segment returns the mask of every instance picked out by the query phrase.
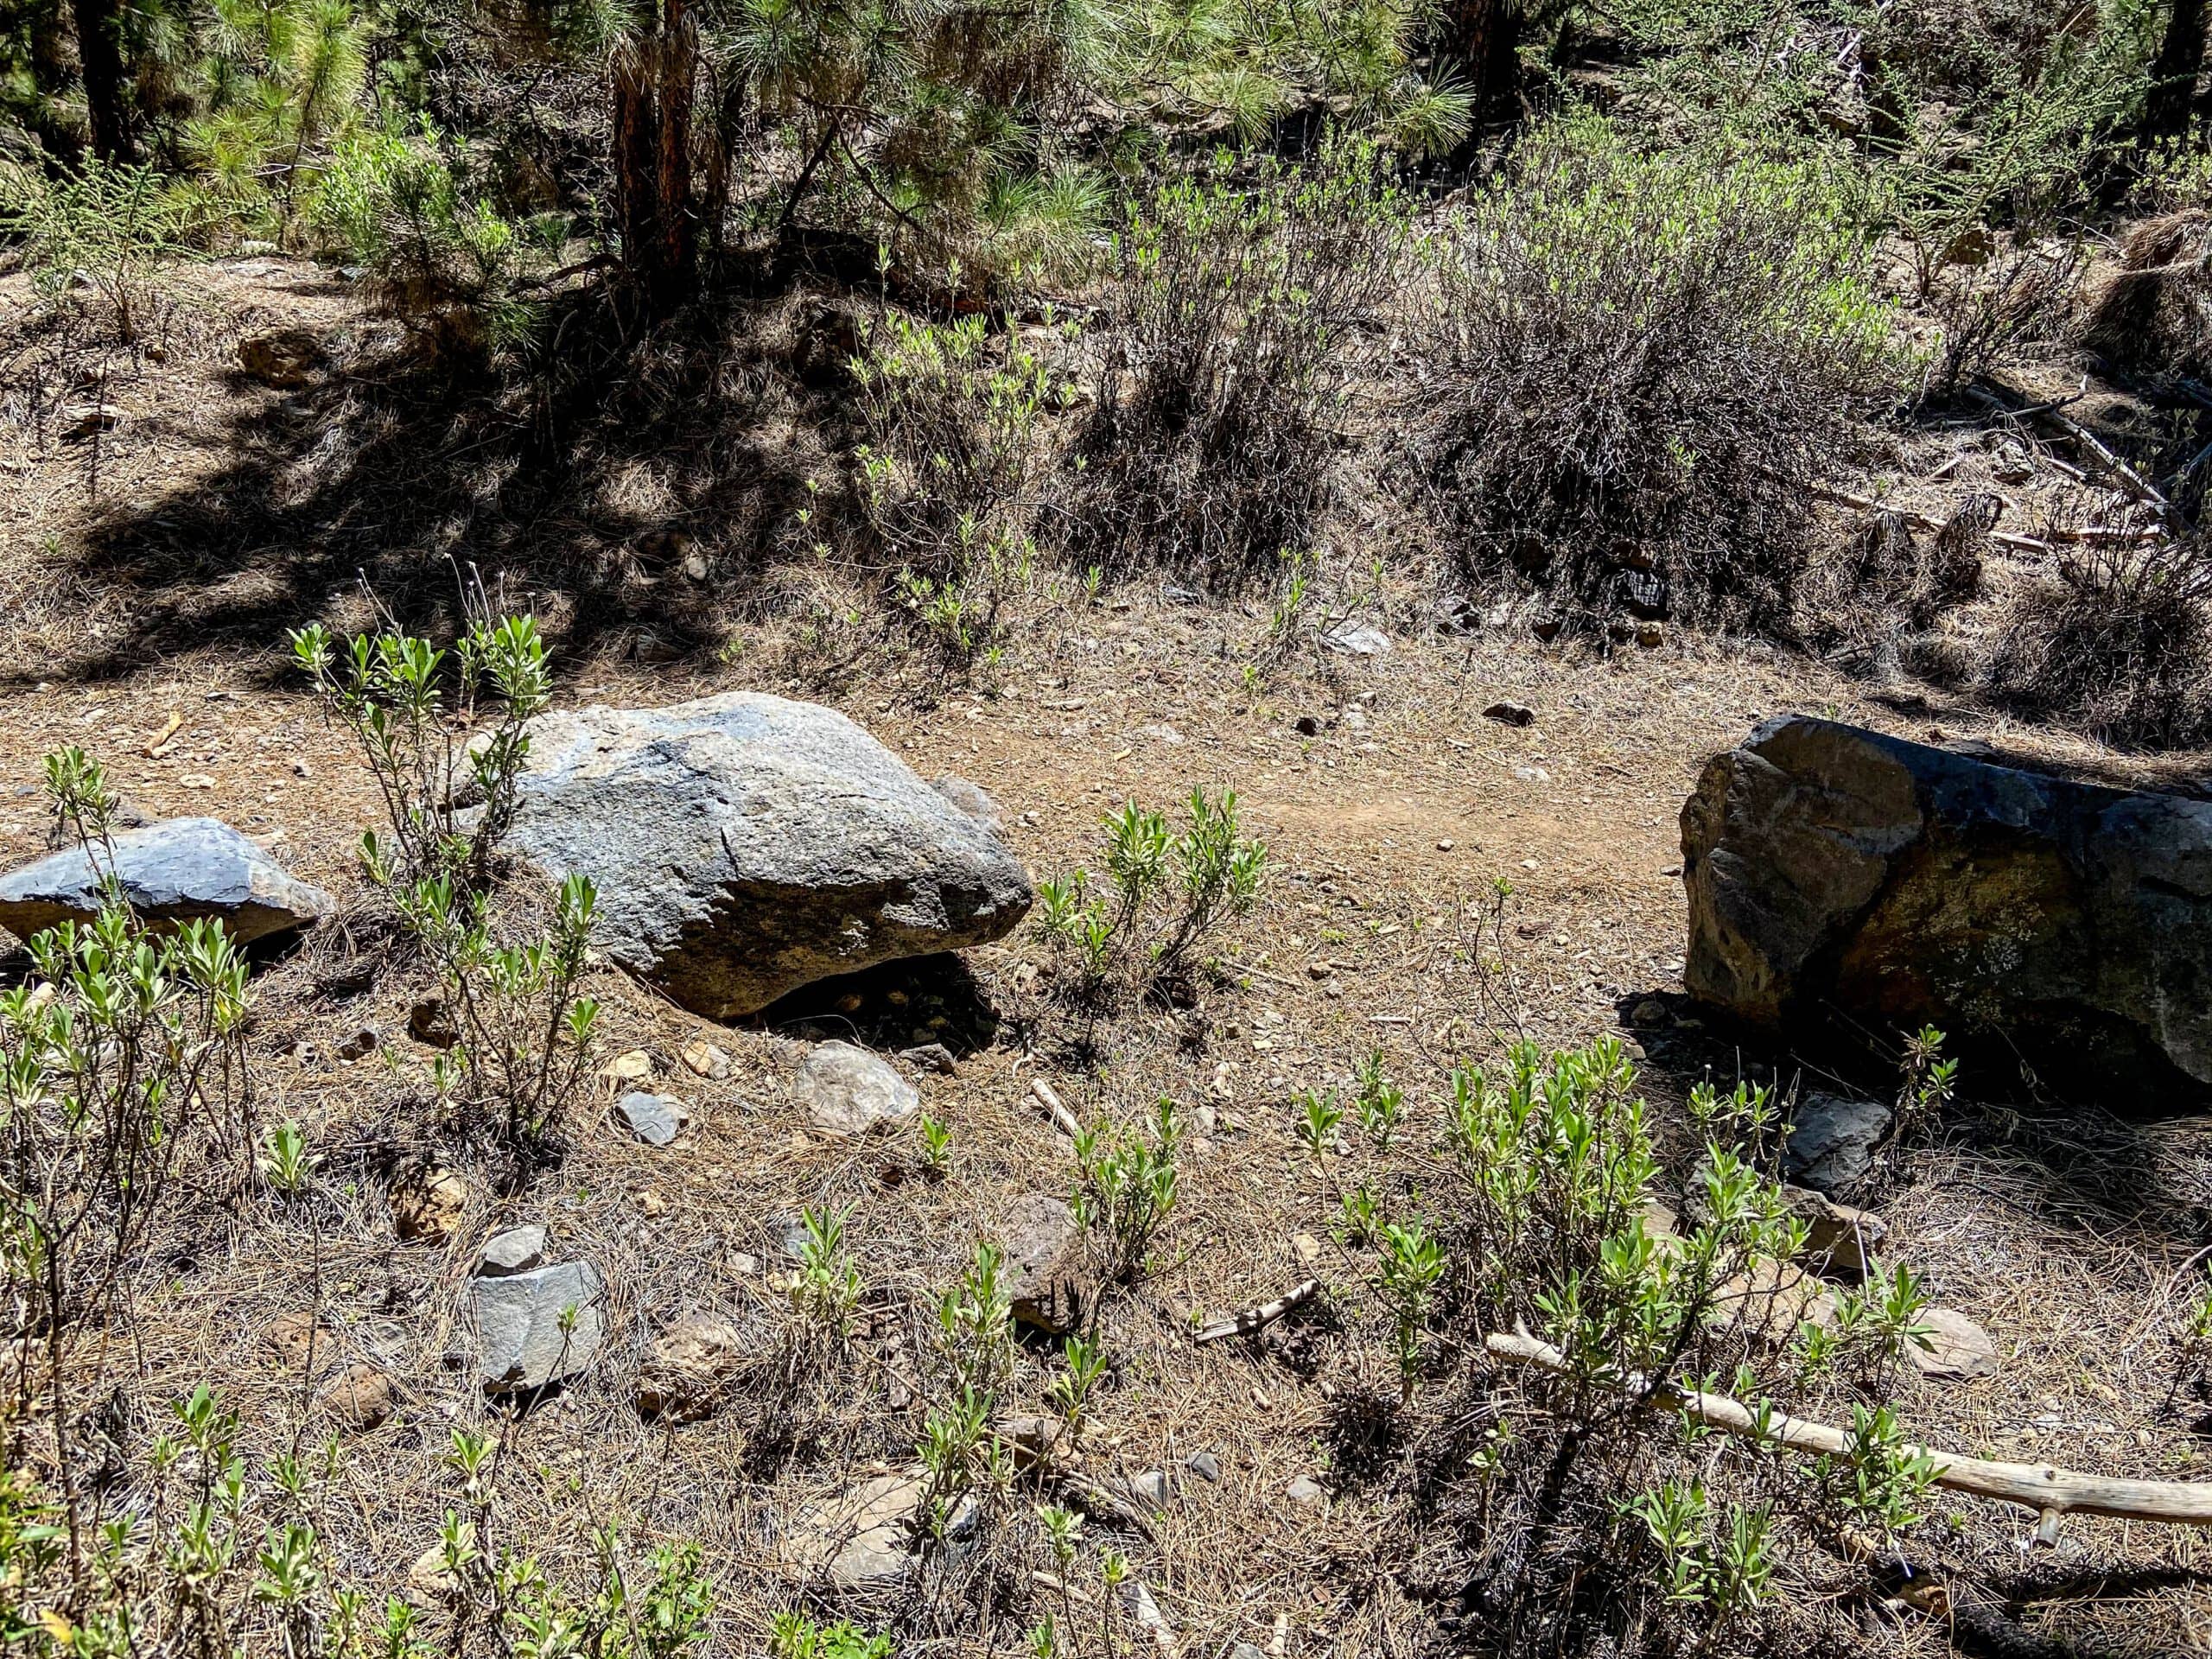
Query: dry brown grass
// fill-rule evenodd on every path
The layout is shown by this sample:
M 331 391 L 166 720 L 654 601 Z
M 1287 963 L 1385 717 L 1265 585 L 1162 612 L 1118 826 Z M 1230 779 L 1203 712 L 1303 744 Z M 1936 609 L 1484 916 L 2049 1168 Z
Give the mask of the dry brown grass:
M 1780 709 L 1812 708 L 1922 740 L 1982 734 L 2053 762 L 2149 775 L 2079 738 L 1988 722 L 1967 705 L 1874 702 L 1862 683 L 1762 645 L 1679 634 L 1652 652 L 1538 648 L 1515 628 L 1416 638 L 1427 597 L 1344 552 L 1316 573 L 1332 601 L 1356 596 L 1396 620 L 1397 650 L 1313 675 L 1294 652 L 1255 690 L 1266 618 L 1126 597 L 1027 616 L 994 685 L 954 688 L 865 609 L 865 582 L 795 556 L 761 588 L 714 589 L 728 649 L 653 665 L 633 652 L 672 576 L 626 572 L 635 628 L 573 638 L 562 659 L 563 699 L 651 703 L 741 686 L 824 697 L 875 730 L 924 775 L 958 771 L 991 791 L 1036 874 L 1096 860 L 1096 817 L 1127 797 L 1170 805 L 1196 783 L 1236 785 L 1278 874 L 1192 1011 L 1136 1007 L 1109 1025 L 1096 1060 L 1074 1059 L 1067 1020 L 1025 970 L 1045 953 L 1027 932 L 969 960 L 881 971 L 734 1030 L 709 1029 L 613 973 L 597 974 L 610 1051 L 645 1046 L 694 1120 L 672 1148 L 640 1147 L 591 1102 L 569 1122 L 564 1158 L 524 1192 L 498 1199 L 480 1179 L 469 1214 L 442 1246 L 397 1238 L 385 1189 L 410 1159 L 467 1160 L 420 1107 L 428 1052 L 399 1033 L 419 982 L 360 911 L 261 976 L 252 1046 L 264 1118 L 298 1117 L 323 1161 L 309 1205 L 185 1206 L 141 1274 L 132 1330 L 82 1395 L 117 1392 L 126 1471 L 175 1395 L 208 1380 L 243 1414 L 251 1467 L 327 1425 L 263 1338 L 283 1314 L 319 1307 L 344 1357 L 373 1359 L 399 1383 L 394 1421 L 353 1437 L 321 1519 L 348 1573 L 397 1593 L 458 1489 L 442 1459 L 454 1426 L 502 1440 L 492 1530 L 572 1580 L 588 1570 L 591 1523 L 619 1516 L 640 1536 L 699 1539 L 719 1598 L 713 1652 L 757 1654 L 772 1611 L 827 1604 L 783 1542 L 790 1518 L 870 1467 L 906 1461 L 925 1406 L 929 1302 L 1014 1195 L 1071 1185 L 1070 1149 L 1027 1092 L 1041 1074 L 1087 1122 L 1139 1111 L 1162 1091 L 1216 1116 L 1187 1149 L 1185 1192 L 1149 1277 L 1104 1302 L 1099 1330 L 1115 1365 L 1083 1446 L 1084 1473 L 1111 1479 L 1213 1452 L 1222 1483 L 1190 1479 L 1146 1534 L 1096 1522 L 1090 1535 L 1127 1552 L 1196 1658 L 1283 1630 L 1286 1659 L 1494 1649 L 1498 1633 L 1454 1621 L 1471 1560 L 1465 1535 L 1421 1507 L 1421 1482 L 1461 1411 L 1543 1415 L 1527 1378 L 1491 1377 L 1449 1352 L 1402 1434 L 1364 1403 L 1395 1382 L 1364 1259 L 1330 1237 L 1339 1191 L 1363 1173 L 1400 1194 L 1433 1185 L 1426 1160 L 1450 1065 L 1495 1055 L 1501 1026 L 1559 1045 L 1632 1024 L 1654 1106 L 1679 1146 L 1679 1092 L 1708 1066 L 1794 1074 L 1790 1055 L 1740 1053 L 1680 1004 L 1676 810 L 1703 758 Z M 2204 1408 L 2172 1345 L 2212 1158 L 2199 1126 L 2031 1120 L 1967 1111 L 1882 1205 L 1898 1251 L 2000 1340 L 2005 1368 L 1972 1386 L 1905 1385 L 1905 1420 L 1936 1443 L 2132 1474 L 2202 1475 Z M 98 679 L 73 670 L 74 612 L 58 602 L 15 637 L 28 649 L 0 698 L 0 849 L 10 863 L 41 845 L 36 757 L 60 741 L 87 742 L 146 811 L 215 810 L 276 844 L 305 875 L 351 890 L 350 845 L 376 807 L 353 758 L 254 651 L 200 639 Z M 2048 1564 L 2022 1553 L 2024 1516 L 1946 1497 L 1925 1543 L 1961 1596 L 1991 1586 L 2015 1618 L 2117 1654 L 2167 1656 L 2212 1630 L 2212 1602 L 2185 1537 L 2097 1519 L 2069 1522 Z M 590 1372 L 518 1417 L 484 1396 L 467 1363 L 466 1280 L 489 1232 L 528 1219 L 607 1271 L 610 1334 Z M 805 1135 L 783 1095 L 798 1040 L 835 1033 L 892 1050 L 923 1033 L 939 999 L 962 1070 L 916 1081 L 954 1138 L 950 1173 L 933 1180 L 911 1137 L 853 1145 Z M 1046 1564 L 1023 1490 L 984 1549 L 854 1615 L 899 1630 L 910 1653 L 1007 1652 L 1052 1598 L 1026 1574 Z M 1790 1569 L 1765 1651 L 1943 1652 L 1941 1629 L 1888 1599 L 1859 1564 L 1807 1549 Z M 804 1331 L 779 1289 L 779 1221 L 810 1204 L 853 1205 L 850 1234 L 870 1285 L 861 1329 L 841 1348 Z M 637 1369 L 661 1324 L 703 1307 L 744 1333 L 747 1363 L 718 1410 L 697 1422 L 646 1421 L 633 1405 Z M 1296 1139 L 1298 1092 L 1344 1076 L 1378 1044 L 1414 1103 L 1401 1154 L 1317 1164 Z M 0 578 L 39 596 L 68 569 L 90 613 L 128 626 L 150 601 L 138 569 L 53 559 L 14 530 Z M 1257 1340 L 1194 1346 L 1189 1322 L 1263 1300 L 1312 1274 L 1323 1297 Z M 702 512 L 681 468 L 615 474 L 610 517 Z M 1460 958 L 1496 877 L 1510 881 L 1506 981 Z M 289 1058 L 303 1039 L 324 1053 L 366 1021 L 392 1033 L 383 1051 L 351 1065 Z M 738 1061 L 721 1084 L 680 1068 L 683 1043 L 704 1030 Z M 1025 1345 L 1010 1407 L 1037 1410 L 1054 1357 Z M 76 523 L 43 461 L 28 486 L 56 524 Z M 1502 697 L 1538 710 L 1525 730 L 1482 717 Z M 174 709 L 188 721 L 173 753 L 143 753 Z M 549 586 L 527 595 L 547 615 L 573 614 L 574 596 Z M 1286 1496 L 1306 1473 L 1332 1488 L 1318 1507 Z M 160 449 L 147 448 L 137 488 L 160 491 Z M 1079 1651 L 1109 1651 L 1084 1610 Z

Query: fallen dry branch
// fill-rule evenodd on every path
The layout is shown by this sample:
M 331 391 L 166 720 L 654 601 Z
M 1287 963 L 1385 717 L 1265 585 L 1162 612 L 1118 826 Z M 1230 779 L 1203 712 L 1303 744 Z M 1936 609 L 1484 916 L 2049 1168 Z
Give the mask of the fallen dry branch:
M 1079 1137 L 1081 1131 L 1077 1122 L 1059 1099 L 1055 1092 L 1043 1078 L 1033 1079 L 1031 1089 L 1033 1095 L 1046 1109 L 1056 1127 L 1072 1139 Z
M 1230 1317 L 1207 1324 L 1196 1333 L 1194 1341 L 1202 1344 L 1256 1332 L 1276 1321 L 1315 1294 L 1319 1288 L 1319 1281 L 1308 1279 L 1280 1297 Z
M 2081 1513 L 2190 1525 L 2212 1526 L 2212 1484 L 2112 1478 L 2039 1465 L 1979 1459 L 1920 1447 L 1935 1465 L 1937 1485 L 2023 1506 L 2041 1515 Z M 1751 1439 L 1759 1434 L 1752 1412 L 1732 1397 L 1700 1391 L 1662 1389 L 1653 1396 L 1713 1427 Z M 1840 1456 L 1847 1451 L 1847 1433 L 1835 1427 L 1777 1414 L 1767 1421 L 1770 1438 L 1793 1450 Z M 1490 1333 L 1484 1340 L 1488 1353 L 1498 1359 L 1563 1373 L 1569 1368 L 1558 1348 L 1525 1333 Z M 1622 1380 L 1623 1392 L 1642 1391 L 1645 1382 L 1632 1375 Z

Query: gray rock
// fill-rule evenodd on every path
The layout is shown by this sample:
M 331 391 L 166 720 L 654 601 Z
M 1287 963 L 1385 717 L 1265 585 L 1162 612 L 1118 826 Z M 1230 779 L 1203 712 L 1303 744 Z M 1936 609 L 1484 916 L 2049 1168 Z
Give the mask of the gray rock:
M 617 1101 L 616 1110 L 638 1138 L 653 1146 L 666 1146 L 675 1140 L 681 1126 L 680 1103 L 671 1096 L 643 1091 L 630 1091 Z
M 1174 1627 L 1163 1612 L 1148 1586 L 1141 1579 L 1133 1577 L 1125 1580 L 1120 1589 L 1119 1597 L 1131 1620 L 1164 1650 L 1173 1650 Z
M 815 1045 L 801 1063 L 792 1088 L 815 1128 L 835 1135 L 855 1135 L 906 1119 L 919 1109 L 919 1094 L 886 1062 L 868 1052 L 838 1039 Z
M 1919 1315 L 1919 1322 L 1928 1327 L 1925 1348 L 1916 1342 L 1906 1351 L 1921 1375 L 1936 1380 L 1968 1380 L 1994 1373 L 2000 1361 L 1994 1344 L 1986 1331 L 1973 1320 L 1950 1308 L 1930 1307 Z
M 471 1282 L 479 1340 L 479 1371 L 486 1389 L 496 1392 L 533 1390 L 578 1374 L 589 1366 L 604 1338 L 603 1279 L 596 1267 L 587 1262 L 570 1262 L 505 1276 L 479 1278 Z M 573 1328 L 564 1332 L 561 1325 L 569 1309 L 575 1310 Z
M 1313 1505 L 1325 1503 L 1327 1496 L 1325 1489 L 1319 1480 L 1309 1475 L 1302 1475 L 1294 1478 L 1286 1489 L 1286 1495 L 1292 1502 L 1304 1505 Z
M 957 1076 L 958 1066 L 955 1057 L 944 1044 L 933 1042 L 900 1050 L 899 1058 L 918 1070 L 925 1070 L 947 1076 Z
M 1363 657 L 1374 657 L 1389 653 L 1394 647 L 1388 635 L 1372 626 L 1345 622 L 1322 634 L 1322 642 L 1329 649 L 1340 654 Z
M 1784 1151 L 1784 1169 L 1793 1181 L 1823 1194 L 1846 1191 L 1864 1179 L 1871 1171 L 1876 1149 L 1894 1124 L 1893 1108 L 1882 1103 L 1815 1091 L 1806 1094 L 1798 1103 Z
M 141 830 L 120 831 L 112 836 L 116 872 L 128 901 L 148 921 L 171 924 L 209 917 L 219 918 L 233 938 L 243 943 L 310 925 L 334 906 L 330 895 L 288 874 L 265 851 L 219 819 L 195 817 L 167 820 Z M 0 925 L 24 938 L 66 921 L 89 922 L 101 910 L 99 884 L 91 859 L 79 849 L 57 853 L 0 877 Z
M 488 1242 L 483 1251 L 479 1271 L 480 1277 L 493 1278 L 510 1276 L 532 1269 L 543 1263 L 548 1243 L 547 1230 L 543 1226 L 532 1224 L 505 1230 Z
M 1886 1236 L 1886 1226 L 1876 1214 L 1837 1202 L 1819 1192 L 1804 1187 L 1784 1185 L 1783 1197 L 1792 1215 L 1808 1225 L 1807 1243 L 1799 1259 L 1814 1269 L 1854 1283 L 1865 1281 L 1874 1264 L 1874 1249 Z
M 1082 1268 L 1082 1229 L 1068 1204 L 1050 1194 L 1029 1194 L 1014 1200 L 999 1226 L 1007 1287 L 1015 1319 L 1055 1334 L 1073 1329 L 1088 1299 Z
M 1210 1484 L 1217 1484 L 1221 1478 L 1222 1471 L 1218 1459 L 1211 1452 L 1199 1452 L 1186 1459 L 1185 1466 L 1192 1474 Z
M 2121 1110 L 2204 1103 L 2212 1088 L 2212 803 L 2058 779 L 1828 721 L 1790 715 L 1763 724 L 1739 747 L 1710 760 L 1681 818 L 1690 919 L 1685 977 L 1691 994 L 1742 1019 L 1774 1028 L 1837 1011 L 1862 1027 L 1892 1033 L 1929 1022 L 1993 1058 L 2018 1054 L 2048 1084 L 2093 1096 Z
M 753 1012 L 799 985 L 899 957 L 973 946 L 1002 937 L 1027 912 L 1033 896 L 1025 871 L 989 823 L 929 785 L 858 726 L 830 709 L 761 695 L 738 692 L 654 710 L 589 709 L 537 719 L 507 847 L 544 874 L 589 875 L 600 889 L 597 947 L 623 967 L 660 985 L 683 1007 L 718 1020 Z
M 1230 1649 L 1229 1659 L 1269 1659 L 1264 1650 L 1251 1643 L 1239 1640 Z
M 1154 1469 L 1143 1471 L 1130 1478 L 1126 1484 L 1128 1493 L 1134 1501 L 1154 1510 L 1165 1510 L 1172 1493 L 1171 1478 L 1164 1470 Z

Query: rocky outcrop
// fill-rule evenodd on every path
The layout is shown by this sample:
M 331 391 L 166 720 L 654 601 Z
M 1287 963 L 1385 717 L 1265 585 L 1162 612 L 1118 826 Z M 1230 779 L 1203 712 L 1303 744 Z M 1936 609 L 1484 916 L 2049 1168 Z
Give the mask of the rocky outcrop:
M 1004 936 L 1027 912 L 1033 893 L 1020 864 L 963 791 L 925 783 L 859 727 L 831 709 L 742 692 L 647 711 L 591 708 L 538 719 L 506 847 L 551 876 L 582 873 L 599 887 L 598 948 L 696 1013 L 722 1019 L 755 1011 L 798 986 L 894 958 L 974 946 Z
M 1791 715 L 1764 723 L 1740 747 L 1710 760 L 1681 818 L 1690 923 L 1685 981 L 1695 997 L 1769 1027 L 1840 1014 L 1859 1028 L 1886 1035 L 1925 1023 L 2023 1059 L 2045 1081 L 2090 1091 L 2116 1110 L 2202 1103 L 2212 1096 L 2212 803 L 2123 791 L 2044 776 L 1828 721 Z
M 263 849 L 229 825 L 209 817 L 187 817 L 112 835 L 114 873 L 128 901 L 141 918 L 157 925 L 212 918 L 220 920 L 233 939 L 244 943 L 310 925 L 334 906 L 330 894 L 292 877 Z M 67 921 L 86 922 L 96 918 L 102 906 L 100 871 L 83 849 L 71 848 L 0 877 L 0 925 L 24 938 Z

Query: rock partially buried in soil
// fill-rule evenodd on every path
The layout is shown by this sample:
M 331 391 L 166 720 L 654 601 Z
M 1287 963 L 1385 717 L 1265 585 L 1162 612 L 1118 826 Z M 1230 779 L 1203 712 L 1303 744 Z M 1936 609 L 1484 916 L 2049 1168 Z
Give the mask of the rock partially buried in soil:
M 1077 1325 L 1087 1299 L 1082 1267 L 1082 1230 L 1068 1204 L 1049 1194 L 1029 1194 L 1015 1200 L 1001 1223 L 999 1232 L 1005 1255 L 1006 1283 L 1014 1319 L 1053 1334 L 1065 1333 Z
M 1993 1374 L 1999 1369 L 1999 1358 L 1993 1341 L 1980 1325 L 1956 1311 L 1942 1307 L 1930 1307 L 1922 1313 L 1917 1322 L 1928 1327 L 1925 1348 L 1916 1342 L 1908 1344 L 1907 1352 L 1919 1374 L 1934 1380 L 1969 1380 Z
M 794 1081 L 793 1092 L 815 1128 L 835 1136 L 855 1135 L 905 1120 L 919 1109 L 918 1092 L 881 1058 L 853 1045 L 833 1039 L 815 1046 L 802 1061 Z
M 721 1020 L 753 1012 L 801 985 L 889 960 L 977 945 L 1001 938 L 1026 915 L 1033 897 L 1027 874 L 987 817 L 955 804 L 956 779 L 928 785 L 851 720 L 819 705 L 736 692 L 654 710 L 588 709 L 546 715 L 535 722 L 508 848 L 548 875 L 588 874 L 600 888 L 597 947 L 695 1012 Z
M 319 338 L 302 328 L 283 328 L 263 334 L 241 336 L 236 349 L 241 369 L 247 376 L 273 388 L 289 390 L 306 386 L 327 361 L 327 352 Z
M 472 1196 L 467 1180 L 457 1173 L 435 1166 L 414 1171 L 396 1182 L 390 1198 L 396 1229 L 402 1239 L 437 1243 L 450 1236 L 463 1216 Z
M 786 1552 L 803 1569 L 820 1574 L 832 1590 L 860 1594 L 897 1587 L 916 1565 L 914 1526 L 932 1485 L 925 1471 L 917 1470 L 874 1477 L 834 1498 L 804 1507 L 797 1514 L 786 1535 Z
M 622 1096 L 616 1103 L 617 1112 L 639 1139 L 655 1147 L 667 1146 L 675 1140 L 681 1128 L 680 1103 L 671 1096 L 633 1090 Z
M 204 918 L 219 918 L 235 941 L 245 943 L 310 925 L 334 905 L 329 894 L 289 875 L 261 849 L 229 825 L 211 817 L 169 819 L 141 830 L 124 830 L 112 836 L 116 873 L 126 898 L 142 918 L 166 925 Z M 81 849 L 60 852 L 0 877 L 0 925 L 24 938 L 67 921 L 88 922 L 101 910 L 100 883 L 91 860 Z
M 1894 1125 L 1894 1109 L 1886 1103 L 1814 1090 L 1804 1096 L 1796 1108 L 1783 1152 L 1784 1169 L 1793 1181 L 1823 1195 L 1846 1191 L 1863 1180 L 1872 1170 L 1877 1148 Z
M 710 1414 L 721 1385 L 735 1372 L 741 1357 L 742 1338 L 734 1325 L 717 1314 L 698 1312 L 684 1315 L 657 1338 L 639 1377 L 637 1396 L 639 1409 L 645 1416 L 692 1421 Z
M 383 1426 L 393 1414 L 397 1402 L 391 1378 L 378 1367 L 359 1362 L 341 1370 L 323 1392 L 322 1404 L 341 1427 L 354 1433 L 367 1433 Z
M 1789 715 L 1762 724 L 1741 746 L 1709 761 L 1681 820 L 1690 921 L 1684 980 L 1694 996 L 1771 1029 L 1840 1014 L 1887 1033 L 1929 1023 L 1994 1055 L 2018 1054 L 2045 1081 L 2094 1095 L 2121 1112 L 2212 1100 L 2212 803 L 2053 779 L 1830 721 Z
M 1869 1211 L 1836 1202 L 1816 1190 L 1785 1185 L 1783 1194 L 1793 1216 L 1808 1224 L 1807 1243 L 1800 1258 L 1809 1268 L 1854 1283 L 1863 1281 L 1873 1268 L 1874 1247 L 1886 1236 L 1886 1227 L 1880 1218 Z
M 590 1365 L 604 1337 L 605 1319 L 600 1304 L 605 1285 L 598 1268 L 588 1262 L 571 1262 L 499 1277 L 479 1277 L 472 1282 L 472 1297 L 480 1338 L 479 1372 L 486 1389 L 494 1392 L 532 1391 L 577 1374 Z M 573 1309 L 573 1325 L 563 1330 Z

